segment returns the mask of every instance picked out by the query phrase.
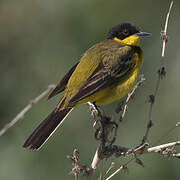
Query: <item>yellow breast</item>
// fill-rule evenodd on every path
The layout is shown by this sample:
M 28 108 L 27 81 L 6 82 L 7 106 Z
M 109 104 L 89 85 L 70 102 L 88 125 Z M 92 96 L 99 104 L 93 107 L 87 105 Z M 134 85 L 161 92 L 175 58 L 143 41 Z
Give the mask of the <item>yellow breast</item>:
M 97 100 L 96 101 L 97 104 L 109 104 L 124 97 L 125 96 L 131 91 L 136 84 L 137 82 L 139 71 L 137 68 L 128 79 L 121 83 L 115 86 L 114 85 L 107 88 L 101 91 L 101 97 Z

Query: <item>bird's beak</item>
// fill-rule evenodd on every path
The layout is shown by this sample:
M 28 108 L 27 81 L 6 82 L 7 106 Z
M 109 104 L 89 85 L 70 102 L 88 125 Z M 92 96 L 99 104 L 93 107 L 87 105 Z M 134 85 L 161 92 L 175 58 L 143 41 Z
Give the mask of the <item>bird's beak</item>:
M 151 33 L 145 32 L 139 31 L 141 32 L 139 32 L 133 35 L 142 36 L 146 36 L 151 35 Z

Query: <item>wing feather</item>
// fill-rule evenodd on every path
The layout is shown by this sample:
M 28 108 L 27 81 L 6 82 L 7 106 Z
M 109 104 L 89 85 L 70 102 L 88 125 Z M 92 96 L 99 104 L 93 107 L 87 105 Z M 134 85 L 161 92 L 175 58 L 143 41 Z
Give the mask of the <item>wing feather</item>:
M 118 83 L 126 78 L 131 74 L 135 64 L 133 61 L 133 57 L 136 50 L 132 47 L 133 48 L 126 48 L 124 45 L 119 51 L 119 56 L 117 56 L 115 60 L 113 56 L 108 56 L 108 59 L 106 59 L 107 64 L 104 64 L 104 60 L 102 58 L 101 62 L 92 74 L 82 86 L 76 94 L 71 99 L 70 103 L 75 103 L 99 91 L 115 83 Z

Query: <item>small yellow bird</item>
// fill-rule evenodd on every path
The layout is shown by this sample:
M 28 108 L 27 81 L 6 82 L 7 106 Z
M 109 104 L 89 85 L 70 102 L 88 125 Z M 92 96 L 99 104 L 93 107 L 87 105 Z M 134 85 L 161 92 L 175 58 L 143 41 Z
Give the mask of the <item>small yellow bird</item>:
M 80 61 L 75 64 L 66 74 L 49 96 L 48 99 L 64 91 L 64 93 L 57 106 L 53 111 L 34 131 L 26 141 L 22 147 L 33 149 L 39 149 L 48 139 L 58 127 L 65 119 L 72 109 L 83 103 L 91 102 L 95 103 L 99 105 L 108 104 L 120 99 L 126 95 L 132 90 L 135 85 L 137 81 L 139 72 L 143 61 L 143 52 L 138 45 L 141 36 L 149 35 L 150 33 L 139 31 L 141 30 L 131 23 L 123 23 L 115 26 L 110 29 L 105 40 L 93 46 L 85 52 Z

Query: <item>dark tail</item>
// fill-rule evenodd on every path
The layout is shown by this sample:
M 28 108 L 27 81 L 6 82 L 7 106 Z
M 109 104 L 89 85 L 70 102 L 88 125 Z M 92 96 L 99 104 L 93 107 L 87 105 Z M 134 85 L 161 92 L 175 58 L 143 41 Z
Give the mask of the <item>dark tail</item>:
M 48 139 L 55 131 L 58 127 L 64 120 L 68 114 L 72 109 L 73 108 L 65 108 L 67 109 L 59 110 L 55 109 L 43 122 L 39 125 L 29 137 L 24 144 L 23 147 L 33 149 L 39 149 Z

